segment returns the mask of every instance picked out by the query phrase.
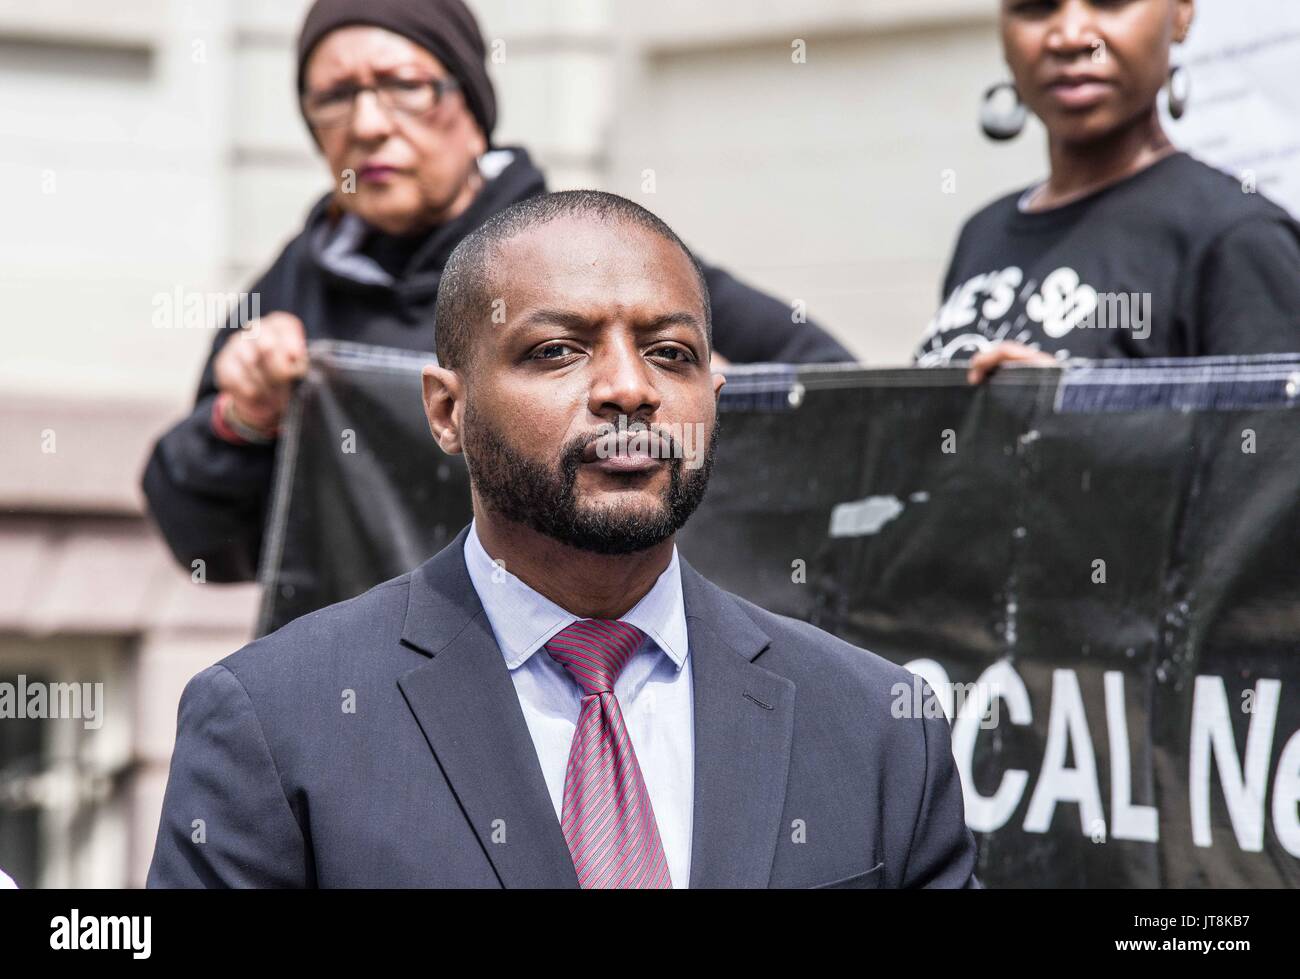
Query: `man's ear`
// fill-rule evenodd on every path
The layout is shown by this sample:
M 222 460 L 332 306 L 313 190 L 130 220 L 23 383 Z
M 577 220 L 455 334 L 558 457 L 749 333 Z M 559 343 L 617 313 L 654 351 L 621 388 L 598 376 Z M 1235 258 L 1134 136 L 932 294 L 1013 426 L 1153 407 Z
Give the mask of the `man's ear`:
M 431 433 L 444 452 L 454 455 L 463 451 L 460 434 L 463 404 L 463 385 L 460 376 L 454 371 L 435 364 L 427 364 L 422 371 L 423 404 Z

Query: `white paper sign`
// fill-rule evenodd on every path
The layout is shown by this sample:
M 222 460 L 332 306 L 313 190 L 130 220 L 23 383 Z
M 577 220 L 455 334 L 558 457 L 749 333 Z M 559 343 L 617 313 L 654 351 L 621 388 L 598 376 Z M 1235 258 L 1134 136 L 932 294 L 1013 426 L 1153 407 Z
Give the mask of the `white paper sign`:
M 1185 117 L 1177 123 L 1165 117 L 1166 128 L 1177 145 L 1208 163 L 1234 175 L 1300 217 L 1300 0 L 1197 0 L 1195 18 L 1187 43 L 1173 50 L 1172 59 L 1190 72 L 1191 96 Z

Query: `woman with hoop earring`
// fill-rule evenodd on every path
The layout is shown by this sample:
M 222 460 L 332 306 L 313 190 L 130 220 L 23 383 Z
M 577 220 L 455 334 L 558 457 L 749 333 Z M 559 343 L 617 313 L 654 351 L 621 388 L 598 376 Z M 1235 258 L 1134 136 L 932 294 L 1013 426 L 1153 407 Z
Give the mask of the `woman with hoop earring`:
M 991 140 L 1017 137 L 1031 111 L 1046 128 L 1050 172 L 1043 182 L 994 202 L 969 219 L 962 229 L 945 279 L 943 303 L 915 353 L 922 366 L 967 362 L 972 384 L 1004 362 L 1052 366 L 1067 358 L 1140 358 L 1300 352 L 1300 224 L 1253 188 L 1177 150 L 1166 133 L 1159 109 L 1162 89 L 1170 118 L 1177 120 L 1189 109 L 1189 73 L 1171 61 L 1171 46 L 1185 40 L 1193 20 L 1195 0 L 1001 0 L 1000 27 L 1004 55 L 1013 79 L 986 92 L 980 124 Z

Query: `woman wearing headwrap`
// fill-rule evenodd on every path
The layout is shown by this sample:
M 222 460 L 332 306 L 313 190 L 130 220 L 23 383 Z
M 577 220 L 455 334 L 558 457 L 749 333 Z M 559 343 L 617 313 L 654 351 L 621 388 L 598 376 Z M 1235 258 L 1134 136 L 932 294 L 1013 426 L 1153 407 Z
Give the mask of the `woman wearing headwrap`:
M 969 378 L 976 383 L 1001 362 L 1054 365 L 1064 358 L 1145 358 L 1293 352 L 1300 349 L 1300 225 L 1253 189 L 1175 149 L 1162 126 L 1157 104 L 1163 87 L 1175 120 L 1189 108 L 1187 69 L 1171 64 L 1171 45 L 1185 40 L 1193 18 L 1194 0 L 1002 0 L 1000 19 L 1004 55 L 1014 80 L 986 94 L 983 128 L 994 140 L 1015 137 L 1031 110 L 1047 128 L 1050 174 L 1044 182 L 996 201 L 972 217 L 962 230 L 946 277 L 943 302 L 915 355 L 921 366 L 969 361 Z M 1009 112 L 996 107 L 1002 89 L 1012 96 Z
M 313 208 L 304 227 L 250 292 L 259 296 L 260 319 L 219 331 L 201 380 L 195 410 L 158 441 L 142 481 L 152 511 L 177 559 L 188 568 L 201 559 L 209 581 L 244 581 L 255 576 L 271 480 L 276 431 L 296 381 L 306 372 L 308 340 L 328 338 L 433 352 L 433 310 L 442 269 L 452 250 L 470 231 L 512 203 L 546 191 L 544 179 L 522 148 L 492 148 L 497 103 L 485 68 L 486 46 L 473 16 L 461 0 L 319 0 L 307 14 L 298 45 L 298 82 L 302 112 L 336 186 Z M 851 361 L 849 352 L 813 323 L 793 323 L 789 307 L 715 268 L 705 268 L 713 312 L 713 346 L 726 361 Z

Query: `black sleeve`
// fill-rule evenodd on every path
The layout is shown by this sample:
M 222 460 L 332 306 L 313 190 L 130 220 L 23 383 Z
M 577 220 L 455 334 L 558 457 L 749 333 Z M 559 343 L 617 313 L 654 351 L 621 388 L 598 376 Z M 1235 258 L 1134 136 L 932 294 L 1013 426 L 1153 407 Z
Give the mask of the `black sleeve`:
M 818 363 L 853 362 L 857 359 L 826 331 L 811 320 L 796 322 L 790 306 L 741 282 L 723 270 L 705 264 L 704 271 L 712 308 L 713 348 L 734 363 Z
M 193 570 L 200 560 L 206 581 L 235 582 L 255 579 L 269 497 L 275 446 L 233 445 L 216 436 L 209 421 L 217 392 L 213 368 L 217 354 L 239 326 L 233 318 L 217 333 L 199 385 L 194 410 L 157 440 L 143 473 L 142 486 L 150 511 L 177 561 L 187 570 Z M 251 291 L 259 294 L 261 314 L 286 309 L 285 264 L 293 259 L 288 248 Z
M 1242 221 L 1220 236 L 1209 250 L 1200 265 L 1195 287 L 1195 312 L 1199 355 L 1235 355 L 1300 352 L 1300 225 L 1283 217 Z
M 960 229 L 955 243 L 949 257 L 941 286 L 941 291 L 939 299 L 940 307 L 944 304 L 957 286 L 957 270 L 963 262 L 964 251 L 972 221 L 967 221 Z
M 971 221 L 967 221 L 958 232 L 957 240 L 951 252 L 941 284 L 938 302 L 930 319 L 926 324 L 912 355 L 912 366 L 920 366 L 921 357 L 927 353 L 930 340 L 934 334 L 938 332 L 940 315 L 955 287 L 956 271 L 963 252 L 963 247 Z

